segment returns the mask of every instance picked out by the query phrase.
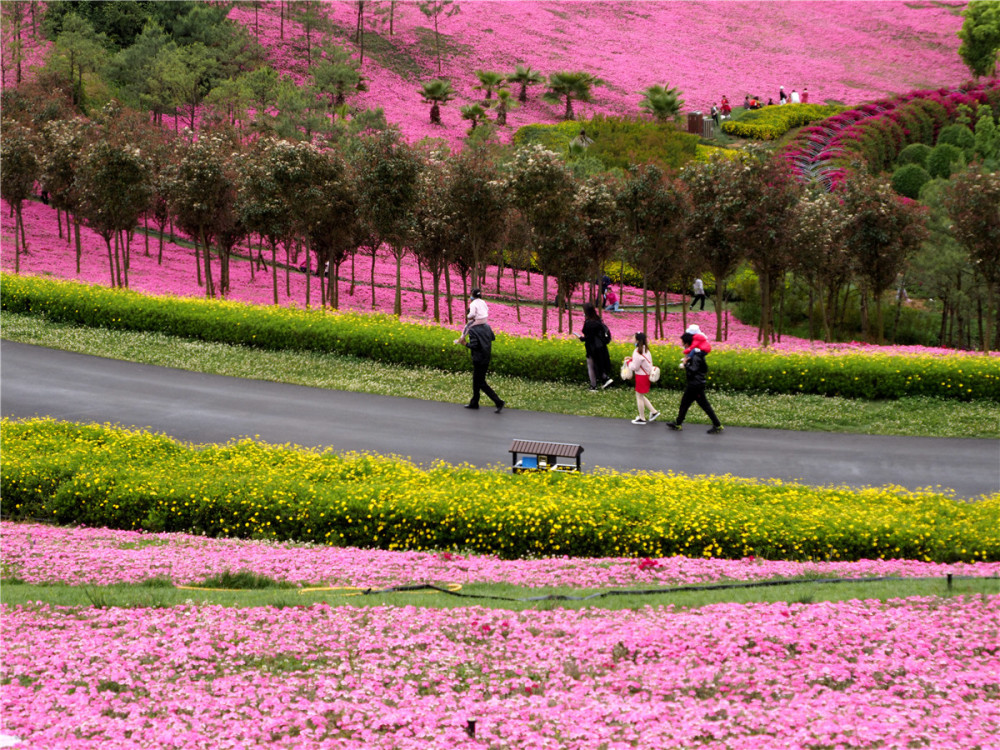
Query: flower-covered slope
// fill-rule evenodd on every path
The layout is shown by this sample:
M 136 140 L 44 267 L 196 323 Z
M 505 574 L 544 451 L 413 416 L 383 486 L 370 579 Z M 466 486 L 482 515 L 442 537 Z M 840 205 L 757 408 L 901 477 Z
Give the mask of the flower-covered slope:
M 481 99 L 482 92 L 474 88 L 476 69 L 510 72 L 516 64 L 527 65 L 545 75 L 563 70 L 586 70 L 606 82 L 594 90 L 594 103 L 576 106 L 578 115 L 637 113 L 641 91 L 653 83 L 679 87 L 688 108 L 706 110 L 724 94 L 736 103 L 747 93 L 777 99 L 780 85 L 787 91 L 809 89 L 812 102 L 835 101 L 851 105 L 913 88 L 936 88 L 965 80 L 969 75 L 958 54 L 962 2 L 508 2 L 484 0 L 457 3 L 461 12 L 438 21 L 442 42 L 442 77 L 451 81 L 459 97 L 442 109 L 443 126 L 429 124 L 429 106 L 420 102 L 419 83 L 438 77 L 432 22 L 421 13 L 416 3 L 397 3 L 392 37 L 385 23 L 368 20 L 369 39 L 363 71 L 370 88 L 354 100 L 359 106 L 383 107 L 389 120 L 400 124 L 408 138 L 442 137 L 455 142 L 466 130 L 459 106 Z M 286 19 L 283 39 L 277 5 L 272 3 L 256 16 L 250 6 L 235 7 L 231 16 L 259 34 L 276 68 L 300 76 L 305 73 L 298 21 Z M 509 114 L 507 133 L 526 123 L 559 120 L 563 107 L 540 101 L 541 85 L 530 89 L 528 105 Z M 352 39 L 357 19 L 355 2 L 330 2 L 323 6 L 337 29 L 335 37 L 357 51 Z

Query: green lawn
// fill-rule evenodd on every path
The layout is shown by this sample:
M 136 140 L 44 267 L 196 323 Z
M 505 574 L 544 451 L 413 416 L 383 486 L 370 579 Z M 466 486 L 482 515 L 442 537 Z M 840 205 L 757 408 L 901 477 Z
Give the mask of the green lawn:
M 293 588 L 274 588 L 214 591 L 172 587 L 169 583 L 155 581 L 143 584 L 100 586 L 36 585 L 17 582 L 3 582 L 2 602 L 9 606 L 27 605 L 33 602 L 43 602 L 57 606 L 142 607 L 170 607 L 188 602 L 239 607 L 273 606 L 277 607 L 300 606 L 323 602 L 333 605 L 370 606 L 390 605 L 447 608 L 477 606 L 512 610 L 597 607 L 607 609 L 634 609 L 647 606 L 699 607 L 722 602 L 744 603 L 781 601 L 803 603 L 857 599 L 878 600 L 918 596 L 938 596 L 1000 593 L 1000 579 L 955 579 L 950 590 L 944 577 L 930 580 L 899 579 L 856 583 L 822 583 L 806 580 L 776 586 L 670 592 L 668 586 L 642 585 L 627 590 L 664 589 L 663 593 L 625 593 L 584 600 L 506 601 L 555 595 L 581 597 L 609 589 L 531 589 L 502 584 L 469 584 L 456 592 L 464 597 L 432 592 L 400 592 L 364 594 L 357 590 L 336 590 L 301 592 Z
M 168 337 L 163 335 L 92 329 L 48 322 L 44 318 L 4 312 L 0 319 L 0 332 L 4 339 L 124 360 L 218 374 L 340 390 L 382 394 L 453 403 L 466 403 L 470 394 L 470 375 L 423 368 L 408 368 L 345 357 L 307 352 L 275 352 Z M 885 401 L 864 401 L 808 395 L 764 395 L 711 391 L 710 399 L 725 425 L 764 428 L 870 434 L 957 437 L 1000 438 L 1000 420 L 995 403 L 947 401 L 924 397 Z M 601 393 L 589 392 L 582 369 L 580 385 L 574 387 L 499 376 L 491 377 L 492 383 L 512 408 L 589 416 L 632 418 L 636 409 L 631 387 L 620 383 Z M 668 417 L 675 411 L 680 392 L 654 388 L 650 400 Z M 708 424 L 700 410 L 693 409 L 689 422 Z M 362 369 L 367 377 L 356 377 Z

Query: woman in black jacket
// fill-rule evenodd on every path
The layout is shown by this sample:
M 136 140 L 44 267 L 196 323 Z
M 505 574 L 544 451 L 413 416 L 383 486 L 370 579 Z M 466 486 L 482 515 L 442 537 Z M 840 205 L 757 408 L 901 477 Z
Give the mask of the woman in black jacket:
M 585 347 L 591 391 L 598 391 L 598 382 L 602 383 L 602 388 L 606 388 L 612 384 L 610 356 L 606 345 L 611 341 L 610 332 L 598 315 L 595 305 L 587 302 L 584 306 L 585 319 L 580 340 L 585 343 Z

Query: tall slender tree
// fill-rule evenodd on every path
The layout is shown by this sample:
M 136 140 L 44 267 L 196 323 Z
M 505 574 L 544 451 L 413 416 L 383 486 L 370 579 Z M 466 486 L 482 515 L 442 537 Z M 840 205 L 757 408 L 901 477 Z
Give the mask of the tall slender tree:
M 422 0 L 417 4 L 421 12 L 432 21 L 434 31 L 438 73 L 440 75 L 442 71 L 442 59 L 439 27 L 441 22 L 460 12 L 460 6 L 453 0 Z
M 40 166 L 36 155 L 38 147 L 34 133 L 17 122 L 6 120 L 2 124 L 3 137 L 0 141 L 0 157 L 3 167 L 0 171 L 0 195 L 13 210 L 15 218 L 14 236 L 15 242 L 15 272 L 19 273 L 21 252 L 27 253 L 22 213 L 23 204 L 32 194 L 35 182 L 40 173 Z

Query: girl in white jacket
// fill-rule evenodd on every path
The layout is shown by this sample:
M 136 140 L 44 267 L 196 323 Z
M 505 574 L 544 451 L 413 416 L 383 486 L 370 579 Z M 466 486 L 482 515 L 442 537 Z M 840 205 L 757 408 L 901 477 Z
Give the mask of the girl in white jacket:
M 628 361 L 628 365 L 634 374 L 635 390 L 638 413 L 638 417 L 631 422 L 637 425 L 644 425 L 655 420 L 660 414 L 651 403 L 646 395 L 650 389 L 650 377 L 653 367 L 652 357 L 647 345 L 647 337 L 643 332 L 635 333 L 636 347 L 631 357 Z M 646 407 L 649 411 L 649 417 L 647 421 L 645 414 Z

